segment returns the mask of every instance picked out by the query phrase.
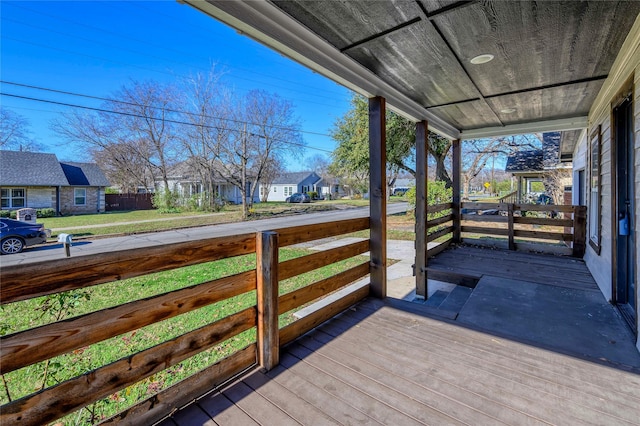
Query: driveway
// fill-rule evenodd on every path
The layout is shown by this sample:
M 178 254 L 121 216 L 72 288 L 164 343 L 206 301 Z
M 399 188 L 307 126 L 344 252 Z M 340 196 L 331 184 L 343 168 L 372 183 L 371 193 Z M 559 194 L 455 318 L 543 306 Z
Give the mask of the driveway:
M 72 257 L 129 249 L 146 247 L 225 236 L 275 229 L 364 217 L 369 216 L 369 207 L 363 207 L 346 210 L 332 211 L 280 217 L 260 220 L 214 225 L 194 228 L 166 231 L 92 240 L 83 240 L 72 243 L 71 251 Z M 32 263 L 65 258 L 65 252 L 62 244 L 51 244 L 27 249 L 23 252 L 18 254 L 0 256 L 0 266 Z M 387 215 L 406 212 L 408 208 L 408 203 L 394 203 L 387 206 Z

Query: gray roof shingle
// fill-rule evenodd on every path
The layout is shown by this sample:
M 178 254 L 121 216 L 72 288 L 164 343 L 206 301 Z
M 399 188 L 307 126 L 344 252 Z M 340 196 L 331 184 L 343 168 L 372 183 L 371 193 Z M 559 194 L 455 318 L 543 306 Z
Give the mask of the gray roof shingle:
M 96 163 L 60 162 L 60 164 L 67 178 L 69 186 L 94 186 L 103 187 L 110 186 L 110 183 L 102 171 Z
M 306 179 L 311 176 L 315 172 L 308 171 L 304 172 L 289 172 L 283 173 L 275 179 L 272 183 L 275 184 L 298 184 Z M 318 177 L 316 181 L 311 183 L 317 183 L 322 178 Z
M 14 151 L 3 151 L 0 151 L 0 185 L 7 186 L 67 186 L 68 182 L 61 166 L 55 154 Z
M 30 152 L 0 150 L 0 185 L 5 186 L 99 186 L 104 187 L 111 185 L 98 166 L 93 163 L 59 162 L 55 154 Z

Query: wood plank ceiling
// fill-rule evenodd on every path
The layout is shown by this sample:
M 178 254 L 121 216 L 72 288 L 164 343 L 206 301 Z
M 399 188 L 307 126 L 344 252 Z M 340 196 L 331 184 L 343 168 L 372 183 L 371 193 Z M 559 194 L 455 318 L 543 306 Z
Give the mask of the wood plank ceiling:
M 268 4 L 284 13 L 345 55 L 424 108 L 430 113 L 461 131 L 511 125 L 556 119 L 586 116 L 640 10 L 640 1 L 485 1 L 407 0 L 374 1 L 366 0 L 329 1 L 321 0 L 271 0 Z M 279 39 L 274 21 L 270 30 L 259 29 L 281 43 L 293 46 L 294 42 Z M 207 0 L 211 5 L 223 11 L 238 7 L 222 0 Z M 494 55 L 490 62 L 474 65 L 470 60 L 482 54 Z M 256 25 L 236 12 L 235 18 L 249 26 Z

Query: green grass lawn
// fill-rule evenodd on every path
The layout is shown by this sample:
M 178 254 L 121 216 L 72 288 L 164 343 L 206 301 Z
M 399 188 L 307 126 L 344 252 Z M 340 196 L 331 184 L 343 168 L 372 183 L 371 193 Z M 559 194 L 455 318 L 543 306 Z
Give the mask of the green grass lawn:
M 53 229 L 52 235 L 54 239 L 61 232 L 71 234 L 77 237 L 84 237 L 119 234 L 128 234 L 150 232 L 197 226 L 202 226 L 241 221 L 242 215 L 242 206 L 236 205 L 224 206 L 223 211 L 216 213 L 198 212 L 164 213 L 154 210 L 119 212 L 108 212 L 97 214 L 69 216 L 39 219 L 37 223 L 43 223 L 46 228 Z M 257 203 L 252 207 L 250 219 L 262 219 L 280 215 L 306 213 L 331 210 L 336 209 L 335 205 L 347 205 L 356 207 L 369 205 L 367 200 L 339 200 L 335 201 L 322 201 L 306 204 L 292 204 L 280 202 Z M 126 222 L 141 222 L 127 224 Z
M 255 255 L 247 255 L 204 264 L 196 265 L 64 293 L 62 297 L 55 295 L 4 305 L 0 311 L 0 322 L 3 334 L 25 330 L 66 318 L 72 317 L 160 294 L 255 268 Z M 166 341 L 256 304 L 255 291 L 112 338 L 103 342 L 78 349 L 70 353 L 3 375 L 6 386 L 1 386 L 0 402 L 4 404 L 20 397 L 79 375 L 119 359 Z M 74 424 L 95 422 L 114 414 L 160 390 L 165 388 L 191 375 L 255 341 L 255 329 L 252 329 L 112 395 L 74 414 L 62 419 L 61 424 Z M 340 272 L 364 261 L 364 257 L 354 257 L 281 282 L 280 293 L 284 294 Z M 308 249 L 282 248 L 279 255 L 281 261 L 310 254 Z M 280 328 L 293 320 L 293 311 L 280 316 Z

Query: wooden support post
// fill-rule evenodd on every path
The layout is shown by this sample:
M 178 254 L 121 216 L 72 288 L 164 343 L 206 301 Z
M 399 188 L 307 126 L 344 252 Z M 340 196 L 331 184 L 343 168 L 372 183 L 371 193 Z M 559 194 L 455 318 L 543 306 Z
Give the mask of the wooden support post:
M 514 204 L 509 204 L 508 207 L 508 246 L 509 250 L 516 250 L 515 242 L 514 221 Z
M 587 206 L 574 206 L 573 219 L 573 226 L 572 257 L 583 258 L 586 250 L 586 224 Z
M 258 358 L 259 365 L 268 371 L 279 364 L 279 334 L 278 311 L 278 233 L 271 231 L 257 232 L 256 256 L 257 262 L 257 300 L 258 322 L 257 327 Z
M 453 230 L 452 243 L 461 243 L 461 164 L 461 143 L 460 139 L 455 139 L 452 144 L 453 149 L 452 166 L 452 188 L 453 194 L 452 198 L 453 206 L 452 210 L 453 220 Z
M 386 298 L 387 275 L 386 270 L 387 263 L 386 248 L 386 195 L 387 191 L 386 178 L 386 110 L 385 99 L 381 97 L 369 98 L 369 141 L 370 163 L 370 242 L 371 264 L 371 293 L 374 297 Z
M 428 297 L 427 284 L 427 273 L 426 269 L 428 260 L 427 221 L 427 204 L 428 138 L 428 124 L 425 120 L 416 124 L 416 198 L 415 221 L 415 232 L 416 236 L 415 245 L 416 253 L 415 262 L 416 292 L 417 298 L 425 299 Z

